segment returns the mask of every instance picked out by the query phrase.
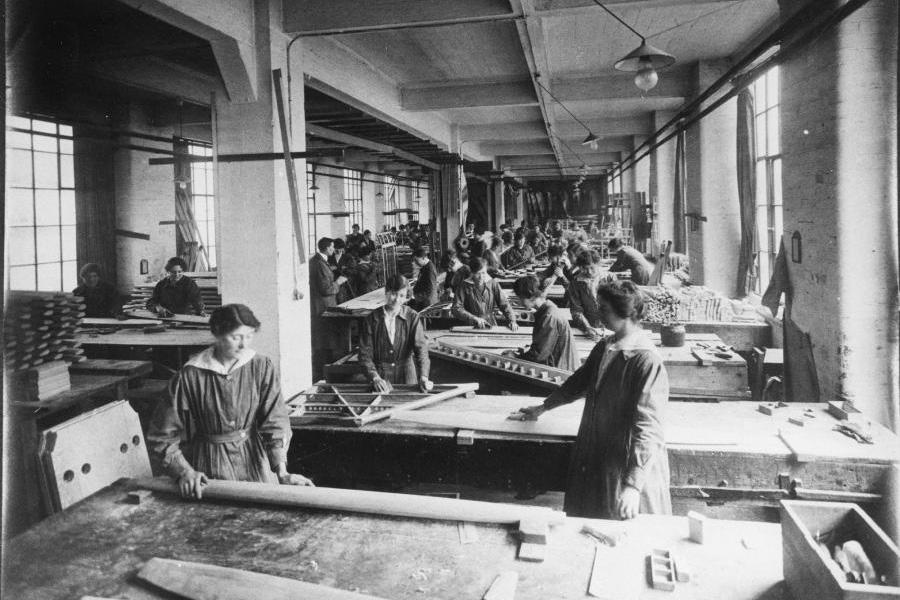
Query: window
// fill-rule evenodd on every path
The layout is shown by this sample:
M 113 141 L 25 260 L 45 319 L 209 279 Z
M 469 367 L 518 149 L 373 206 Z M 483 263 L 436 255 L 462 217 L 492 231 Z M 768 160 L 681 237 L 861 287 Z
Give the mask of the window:
M 607 178 L 607 191 L 608 195 L 616 194 L 621 193 L 621 175 L 614 175 L 616 176 L 609 175 Z
M 384 206 L 383 210 L 386 212 L 391 211 L 395 211 L 399 208 L 398 197 L 398 180 L 394 177 L 386 177 L 385 180 Z M 389 215 L 385 215 L 384 222 L 389 231 L 391 227 L 399 227 L 400 223 L 400 218 L 399 214 L 395 213 Z
M 351 169 L 344 169 L 343 172 L 345 210 L 350 213 L 350 217 L 346 221 L 346 233 L 350 234 L 352 225 L 356 224 L 360 225 L 361 230 L 365 229 L 363 223 L 362 200 L 362 172 Z
M 779 84 L 779 68 L 774 67 L 755 81 L 751 88 L 754 97 L 756 141 L 756 205 L 757 231 L 759 247 L 758 258 L 758 275 L 755 286 L 757 292 L 762 293 L 770 280 L 778 250 L 783 230 L 782 187 L 782 164 L 780 143 Z
M 217 248 L 215 226 L 215 213 L 212 162 L 192 162 L 191 167 L 191 191 L 194 215 L 200 234 L 200 243 L 207 251 L 210 270 L 215 269 L 217 262 Z M 212 157 L 212 146 L 204 143 L 191 141 L 188 146 L 189 155 Z
M 6 217 L 8 228 L 8 240 L 9 288 L 18 290 L 69 291 L 77 287 L 76 224 L 72 127 L 52 121 L 10 116 L 7 123 Z

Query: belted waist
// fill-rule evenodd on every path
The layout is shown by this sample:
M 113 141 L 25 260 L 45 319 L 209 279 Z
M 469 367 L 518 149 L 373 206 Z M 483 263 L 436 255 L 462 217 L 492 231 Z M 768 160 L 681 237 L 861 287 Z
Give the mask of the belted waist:
M 246 441 L 249 437 L 248 429 L 240 429 L 232 432 L 220 434 L 198 433 L 196 437 L 198 441 L 215 444 L 221 444 L 235 442 L 241 442 Z

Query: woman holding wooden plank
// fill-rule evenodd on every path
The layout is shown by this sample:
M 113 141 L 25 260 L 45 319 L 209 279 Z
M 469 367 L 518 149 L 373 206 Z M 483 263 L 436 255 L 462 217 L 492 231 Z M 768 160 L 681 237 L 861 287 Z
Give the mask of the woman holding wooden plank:
M 536 419 L 547 411 L 585 396 L 585 405 L 570 465 L 565 496 L 565 511 L 569 516 L 631 519 L 639 513 L 671 514 L 671 500 L 669 492 L 669 467 L 663 432 L 663 414 L 668 401 L 669 387 L 667 374 L 662 360 L 649 336 L 639 325 L 643 310 L 643 302 L 635 285 L 630 282 L 600 285 L 598 296 L 602 320 L 615 333 L 596 345 L 585 363 L 540 405 L 523 408 L 509 418 L 524 420 Z
M 200 498 L 208 477 L 218 479 L 278 483 L 290 485 L 313 485 L 308 478 L 287 472 L 286 456 L 291 435 L 290 423 L 273 362 L 249 347 L 260 324 L 251 310 L 242 304 L 229 304 L 215 310 L 210 319 L 210 328 L 216 339 L 215 344 L 191 358 L 182 370 L 174 376 L 169 385 L 169 401 L 159 405 L 153 417 L 147 436 L 151 452 L 160 459 L 163 467 L 177 480 L 183 496 Z M 187 440 L 183 452 L 181 444 L 183 435 Z

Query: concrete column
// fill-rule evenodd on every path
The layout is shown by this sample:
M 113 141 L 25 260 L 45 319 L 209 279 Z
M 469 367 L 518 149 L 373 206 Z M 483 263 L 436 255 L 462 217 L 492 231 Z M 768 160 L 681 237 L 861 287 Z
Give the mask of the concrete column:
M 737 268 L 740 239 L 740 224 L 736 168 L 736 100 L 732 99 L 689 129 L 686 141 L 688 183 L 687 212 L 705 216 L 708 221 L 694 224 L 687 218 L 688 246 L 690 255 L 692 280 L 726 294 L 733 290 Z M 727 61 L 702 61 L 695 67 L 698 90 L 705 90 L 730 67 Z
M 658 147 L 652 152 L 653 164 L 653 170 L 651 174 L 650 193 L 656 208 L 656 221 L 654 225 L 658 241 L 667 240 L 672 240 L 674 236 L 675 147 L 675 140 L 673 139 Z M 652 114 L 652 129 L 656 131 L 675 116 L 675 111 L 657 111 Z
M 293 239 L 291 207 L 284 161 L 269 162 L 220 163 L 217 174 L 217 218 L 219 234 L 220 282 L 224 303 L 240 302 L 249 305 L 263 324 L 254 343 L 257 350 L 273 359 L 280 370 L 283 393 L 287 398 L 311 384 L 311 362 L 308 266 L 298 264 Z M 281 152 L 279 121 L 275 107 L 271 74 L 272 68 L 281 68 L 286 79 L 286 36 L 280 34 L 280 15 L 270 12 L 268 0 L 255 0 L 254 38 L 258 89 L 257 101 L 245 103 L 230 102 L 227 98 L 217 98 L 218 135 L 215 142 L 220 153 Z M 301 151 L 305 148 L 303 94 L 295 94 L 289 111 L 293 114 L 292 150 Z M 294 82 L 303 82 L 302 53 L 295 47 L 291 59 Z M 305 161 L 295 160 L 300 190 L 304 190 Z M 303 298 L 298 300 L 294 294 L 295 279 Z M 306 247 L 305 252 L 309 256 L 314 250 Z
M 897 237 L 897 83 L 898 7 L 894 0 L 872 0 L 781 67 L 784 222 L 786 239 L 798 231 L 802 240 L 802 262 L 788 261 L 794 295 L 792 318 L 798 327 L 810 335 L 822 400 L 851 400 L 868 416 L 898 431 L 898 286 Z M 796 3 L 782 1 L 782 14 L 794 9 Z M 838 2 L 824 2 L 823 11 L 837 6 Z

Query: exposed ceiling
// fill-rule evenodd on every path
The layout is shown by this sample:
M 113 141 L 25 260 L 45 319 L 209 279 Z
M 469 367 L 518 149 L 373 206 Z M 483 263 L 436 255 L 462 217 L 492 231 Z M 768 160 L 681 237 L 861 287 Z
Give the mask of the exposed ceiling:
M 633 74 L 616 71 L 612 65 L 639 44 L 640 39 L 591 0 L 466 0 L 458 2 L 435 0 L 375 0 L 350 7 L 350 0 L 285 0 L 285 25 L 289 32 L 309 36 L 328 35 L 366 60 L 400 89 L 404 110 L 428 114 L 459 126 L 464 155 L 494 161 L 527 177 L 574 176 L 584 163 L 597 173 L 626 156 L 651 130 L 653 111 L 675 111 L 698 92 L 696 61 L 728 60 L 741 56 L 777 20 L 778 0 L 611 0 L 605 5 L 647 38 L 648 42 L 676 56 L 676 65 L 660 73 L 660 85 L 644 95 L 633 83 Z M 569 111 L 601 140 L 595 150 L 580 144 L 588 132 Z
M 677 56 L 677 64 L 659 73 L 659 85 L 643 96 L 633 83 L 633 74 L 616 71 L 612 65 L 639 44 L 640 38 L 590 0 L 283 0 L 283 23 L 287 34 L 308 37 L 325 36 L 357 56 L 396 88 L 404 112 L 451 125 L 459 133 L 455 145 L 441 147 L 401 129 L 402 115 L 390 124 L 365 112 L 366 89 L 359 89 L 355 108 L 307 86 L 306 103 L 312 145 L 325 138 L 322 128 L 373 142 L 368 148 L 346 141 L 360 159 L 382 162 L 386 167 L 424 166 L 452 159 L 451 149 L 474 161 L 488 161 L 526 178 L 577 176 L 583 164 L 595 175 L 620 160 L 653 131 L 653 112 L 677 110 L 698 93 L 697 61 L 731 60 L 740 57 L 777 23 L 778 0 L 607 0 L 606 6 L 656 46 Z M 56 45 L 41 47 L 26 68 L 45 73 L 45 92 L 53 90 L 56 73 L 71 73 L 114 82 L 130 93 L 164 92 L 197 105 L 208 104 L 209 96 L 190 95 L 198 79 L 226 93 L 220 73 L 222 48 L 202 36 L 202 22 L 189 32 L 150 15 L 143 0 L 37 0 L 18 13 L 11 9 L 8 38 L 14 49 L 23 32 L 37 28 L 40 40 L 56 40 Z M 595 150 L 581 144 L 588 130 L 600 139 Z M 394 146 L 398 152 L 384 152 L 379 145 Z

